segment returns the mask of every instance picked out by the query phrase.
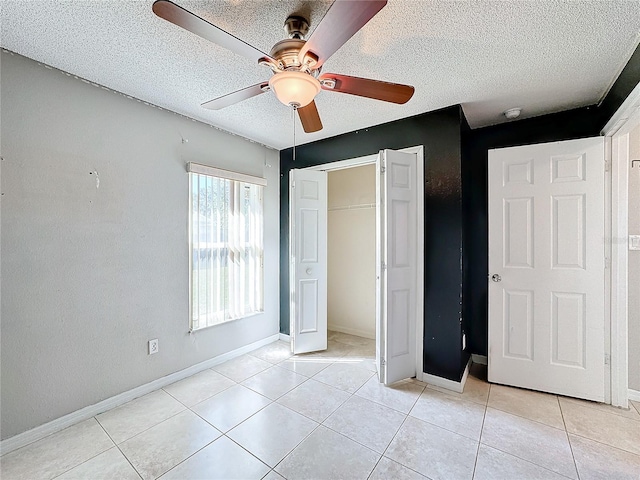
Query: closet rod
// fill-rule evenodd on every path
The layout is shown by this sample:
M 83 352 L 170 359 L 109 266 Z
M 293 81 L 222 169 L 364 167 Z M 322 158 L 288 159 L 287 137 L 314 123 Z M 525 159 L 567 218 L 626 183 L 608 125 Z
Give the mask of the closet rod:
M 358 204 L 354 205 L 342 206 L 332 207 L 328 208 L 328 211 L 345 210 L 356 209 L 360 209 L 375 208 L 376 204 L 375 203 L 371 203 L 369 204 Z

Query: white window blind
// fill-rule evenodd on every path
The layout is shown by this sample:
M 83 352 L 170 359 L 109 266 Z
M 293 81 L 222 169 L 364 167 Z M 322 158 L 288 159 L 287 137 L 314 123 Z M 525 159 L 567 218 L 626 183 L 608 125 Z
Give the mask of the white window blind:
M 191 263 L 190 274 L 190 290 L 191 330 L 196 330 L 254 314 L 263 311 L 263 187 L 266 183 L 263 179 L 189 163 L 188 167 L 190 187 L 190 206 L 189 229 Z

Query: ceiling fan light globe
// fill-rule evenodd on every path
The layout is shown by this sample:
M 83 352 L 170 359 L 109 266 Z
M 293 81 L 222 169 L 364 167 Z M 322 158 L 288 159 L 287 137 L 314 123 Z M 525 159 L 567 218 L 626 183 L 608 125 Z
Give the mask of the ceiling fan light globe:
M 269 86 L 281 103 L 288 106 L 304 107 L 312 102 L 321 89 L 320 82 L 314 77 L 306 73 L 295 71 L 287 71 L 274 74 L 269 81 Z

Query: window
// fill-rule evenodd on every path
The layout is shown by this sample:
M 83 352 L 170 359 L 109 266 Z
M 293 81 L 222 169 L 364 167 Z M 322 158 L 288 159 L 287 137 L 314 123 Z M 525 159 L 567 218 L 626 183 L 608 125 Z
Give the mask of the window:
M 263 311 L 263 188 L 266 183 L 264 179 L 188 163 L 190 190 L 189 230 L 190 248 L 190 315 L 192 331 L 251 315 Z

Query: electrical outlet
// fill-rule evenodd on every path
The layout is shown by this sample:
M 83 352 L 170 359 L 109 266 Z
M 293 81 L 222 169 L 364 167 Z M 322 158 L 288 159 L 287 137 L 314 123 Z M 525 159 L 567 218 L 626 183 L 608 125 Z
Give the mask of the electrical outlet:
M 158 339 L 153 339 L 148 341 L 148 353 L 149 355 L 153 354 L 158 353 L 159 349 L 159 346 Z
M 630 235 L 629 238 L 629 250 L 640 250 L 640 235 Z

